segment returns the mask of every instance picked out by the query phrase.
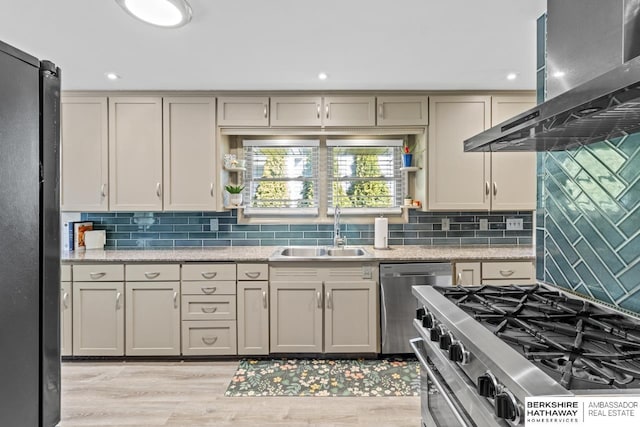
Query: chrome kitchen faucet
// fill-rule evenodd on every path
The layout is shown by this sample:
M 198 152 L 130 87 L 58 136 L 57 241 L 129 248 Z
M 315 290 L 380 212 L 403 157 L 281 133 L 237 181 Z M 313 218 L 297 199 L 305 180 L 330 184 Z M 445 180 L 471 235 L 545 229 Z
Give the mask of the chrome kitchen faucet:
M 334 247 L 344 247 L 346 244 L 346 237 L 340 236 L 340 217 L 341 211 L 339 205 L 336 204 L 334 212 L 334 228 L 335 232 L 334 237 Z

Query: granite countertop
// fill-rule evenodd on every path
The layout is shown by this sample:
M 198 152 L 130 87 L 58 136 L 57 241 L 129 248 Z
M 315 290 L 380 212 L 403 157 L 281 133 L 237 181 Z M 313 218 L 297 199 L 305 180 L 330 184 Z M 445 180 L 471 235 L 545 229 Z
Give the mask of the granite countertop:
M 234 247 L 186 248 L 165 249 L 97 250 L 63 252 L 61 258 L 64 263 L 93 262 L 175 262 L 204 261 L 217 262 L 221 261 L 234 262 L 252 261 L 257 262 L 267 262 L 269 258 L 279 247 L 267 246 L 262 247 L 252 246 L 246 247 L 236 246 Z M 461 260 L 478 261 L 498 259 L 503 260 L 535 260 L 535 246 L 435 246 L 431 247 L 421 246 L 396 246 L 386 250 L 377 250 L 370 246 L 363 246 L 373 257 L 373 261 L 430 261 L 449 260 L 456 261 Z M 360 260 L 356 259 L 352 261 L 372 262 L 371 258 Z M 297 262 L 292 260 L 282 262 Z

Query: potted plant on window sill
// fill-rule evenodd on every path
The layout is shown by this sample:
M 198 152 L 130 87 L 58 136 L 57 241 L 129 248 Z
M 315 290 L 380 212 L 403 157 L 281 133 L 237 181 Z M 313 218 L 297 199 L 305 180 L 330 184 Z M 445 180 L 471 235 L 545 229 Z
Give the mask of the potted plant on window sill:
M 405 195 L 404 198 L 403 202 L 404 206 L 412 206 L 413 200 L 411 195 Z
M 242 192 L 245 187 L 240 185 L 237 186 L 233 185 L 226 185 L 225 190 L 230 194 L 229 201 L 230 205 L 235 206 L 240 206 L 242 203 Z

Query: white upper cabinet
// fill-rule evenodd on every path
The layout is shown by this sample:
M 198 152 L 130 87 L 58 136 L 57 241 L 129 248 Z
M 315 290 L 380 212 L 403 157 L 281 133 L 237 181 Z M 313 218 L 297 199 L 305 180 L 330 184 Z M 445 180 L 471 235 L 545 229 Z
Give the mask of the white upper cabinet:
M 214 190 L 215 186 L 215 137 L 216 133 L 215 118 L 215 97 L 172 97 L 163 99 L 163 125 L 164 189 L 163 193 L 164 209 L 170 211 L 182 211 L 215 210 L 216 206 Z
M 375 126 L 375 97 L 371 96 L 331 96 L 329 97 L 324 97 L 324 110 L 323 125 L 330 127 L 363 126 Z
M 428 96 L 379 96 L 377 99 L 377 126 L 426 126 L 428 123 Z
M 498 96 L 430 96 L 429 115 L 429 198 L 429 210 L 535 210 L 536 194 L 535 181 L 536 157 L 535 153 L 510 153 L 464 152 L 464 140 L 502 122 L 535 105 L 534 96 L 520 96 L 502 95 Z
M 536 204 L 536 152 L 495 152 L 491 154 L 492 210 L 535 210 Z M 535 96 L 504 96 L 492 96 L 492 121 L 491 126 L 495 126 L 535 106 Z
M 486 153 L 472 153 L 464 152 L 463 141 L 489 128 L 491 115 L 491 96 L 434 96 L 429 98 L 429 122 L 428 163 L 429 167 L 428 180 L 428 197 L 430 210 L 490 210 L 489 181 L 490 155 Z
M 138 211 L 161 211 L 163 206 L 162 201 L 163 184 L 162 171 L 162 99 L 158 97 L 110 97 L 109 104 L 109 193 L 111 210 Z
M 277 127 L 294 126 L 321 126 L 322 122 L 322 97 L 318 96 L 292 96 L 290 97 L 271 97 L 271 126 Z
M 61 189 L 60 193 L 61 211 L 108 211 L 108 196 L 107 192 L 108 178 L 108 113 L 106 97 L 70 97 L 64 96 L 61 101 Z
M 269 126 L 269 97 L 220 97 L 218 100 L 218 126 L 237 126 L 239 127 Z

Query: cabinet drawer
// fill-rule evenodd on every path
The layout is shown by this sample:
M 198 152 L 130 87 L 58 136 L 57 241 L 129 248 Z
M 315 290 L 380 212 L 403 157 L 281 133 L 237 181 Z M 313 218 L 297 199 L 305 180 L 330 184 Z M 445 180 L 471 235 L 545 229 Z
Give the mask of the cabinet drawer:
M 182 295 L 236 295 L 236 281 L 216 281 L 214 284 L 210 281 L 194 281 L 192 282 L 184 282 L 182 285 Z
M 180 266 L 177 264 L 131 264 L 126 266 L 126 281 L 176 281 L 180 280 Z
M 72 280 L 72 276 L 71 265 L 61 265 L 60 270 L 60 280 L 63 282 L 67 282 Z
M 182 279 L 186 281 L 203 280 L 236 280 L 236 264 L 184 264 L 182 268 Z
M 482 279 L 532 279 L 533 267 L 533 262 L 482 262 Z
M 182 297 L 182 320 L 235 320 L 236 316 L 236 297 L 227 295 L 213 296 L 201 296 L 190 295 Z
M 268 264 L 237 264 L 237 280 L 241 281 L 248 280 L 268 280 Z
M 482 281 L 482 285 L 504 286 L 513 285 L 527 285 L 534 284 L 536 280 L 528 279 L 511 279 L 513 280 L 505 279 L 487 279 Z
M 237 350 L 236 339 L 236 321 L 182 321 L 182 355 L 207 355 L 236 354 Z
M 124 265 L 120 264 L 108 264 L 80 265 L 76 264 L 73 268 L 74 272 L 74 281 L 124 281 Z

